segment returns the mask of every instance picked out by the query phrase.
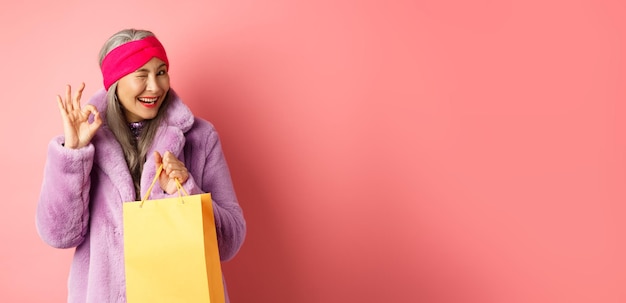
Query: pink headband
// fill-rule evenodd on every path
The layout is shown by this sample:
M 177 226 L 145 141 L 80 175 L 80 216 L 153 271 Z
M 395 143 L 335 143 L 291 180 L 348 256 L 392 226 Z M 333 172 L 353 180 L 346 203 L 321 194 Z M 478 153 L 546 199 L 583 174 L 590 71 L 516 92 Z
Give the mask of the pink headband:
M 106 55 L 102 63 L 101 70 L 102 70 L 104 86 L 107 91 L 111 85 L 123 77 L 135 71 L 155 57 L 165 62 L 166 65 L 169 69 L 169 64 L 165 50 L 157 38 L 152 35 L 143 39 L 129 42 L 121 45 L 115 48 Z

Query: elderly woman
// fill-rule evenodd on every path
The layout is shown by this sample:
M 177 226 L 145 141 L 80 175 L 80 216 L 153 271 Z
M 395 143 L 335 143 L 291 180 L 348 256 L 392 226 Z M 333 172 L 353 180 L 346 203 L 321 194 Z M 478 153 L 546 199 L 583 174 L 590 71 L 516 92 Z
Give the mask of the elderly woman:
M 154 199 L 166 198 L 177 194 L 177 180 L 190 195 L 211 192 L 220 257 L 223 262 L 234 257 L 244 241 L 246 229 L 245 221 L 235 193 L 217 132 L 212 124 L 193 115 L 189 109 L 171 88 L 168 72 L 169 63 L 165 50 L 157 38 L 149 31 L 128 29 L 118 32 L 107 40 L 100 53 L 100 64 L 105 88 L 97 92 L 85 106 L 81 107 L 80 101 L 84 83 L 74 95 L 68 84 L 65 97 L 57 96 L 58 107 L 62 118 L 64 135 L 56 137 L 50 142 L 36 218 L 37 229 L 42 239 L 51 246 L 59 248 L 76 248 L 70 272 L 68 302 L 126 302 L 124 262 L 122 202 L 139 200 L 147 191 L 159 165 L 163 164 L 163 170 L 158 178 L 160 186 L 154 186 L 150 196 Z

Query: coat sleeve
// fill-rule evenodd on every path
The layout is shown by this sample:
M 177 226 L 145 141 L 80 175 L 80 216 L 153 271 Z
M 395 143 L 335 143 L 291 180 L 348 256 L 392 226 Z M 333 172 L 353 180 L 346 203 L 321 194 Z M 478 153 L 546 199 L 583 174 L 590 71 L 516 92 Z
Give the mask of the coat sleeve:
M 211 125 L 208 135 L 208 140 L 205 140 L 204 151 L 197 154 L 203 154 L 206 158 L 199 162 L 204 164 L 202 174 L 202 178 L 194 180 L 196 182 L 186 182 L 190 186 L 189 190 L 190 194 L 197 194 L 201 192 L 210 192 L 213 200 L 213 206 L 220 257 L 221 261 L 227 261 L 233 258 L 237 253 L 241 247 L 244 241 L 246 233 L 246 223 L 234 189 L 228 165 L 224 156 L 218 134 Z M 196 188 L 196 184 L 202 188 Z
M 53 247 L 60 248 L 67 248 L 76 247 L 84 241 L 87 232 L 89 219 L 89 194 L 91 182 L 90 175 L 93 163 L 95 149 L 92 144 L 79 149 L 68 149 L 62 145 L 64 141 L 63 137 L 57 137 L 51 141 L 48 147 L 48 155 L 45 166 L 43 180 L 36 212 L 36 228 L 43 241 Z

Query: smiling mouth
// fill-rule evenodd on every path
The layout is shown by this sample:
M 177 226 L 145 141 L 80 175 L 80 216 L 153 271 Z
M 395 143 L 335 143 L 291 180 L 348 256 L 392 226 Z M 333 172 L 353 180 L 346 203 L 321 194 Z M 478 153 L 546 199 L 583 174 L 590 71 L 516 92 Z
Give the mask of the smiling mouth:
M 160 98 L 156 97 L 142 97 L 137 99 L 142 103 L 149 104 L 153 104 Z

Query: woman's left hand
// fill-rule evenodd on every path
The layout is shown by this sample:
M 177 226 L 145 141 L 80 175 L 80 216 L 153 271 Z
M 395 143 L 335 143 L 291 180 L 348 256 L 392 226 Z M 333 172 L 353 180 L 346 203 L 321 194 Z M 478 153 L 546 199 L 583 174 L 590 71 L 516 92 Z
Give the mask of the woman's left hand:
M 163 156 L 158 152 L 155 151 L 154 155 L 155 157 L 155 163 L 157 167 L 161 164 L 163 164 L 163 169 L 159 177 L 159 181 L 162 189 L 169 194 L 173 194 L 177 192 L 176 179 L 181 183 L 179 184 L 184 184 L 188 180 L 189 176 L 188 171 L 183 163 L 175 157 L 173 153 L 166 151 Z

